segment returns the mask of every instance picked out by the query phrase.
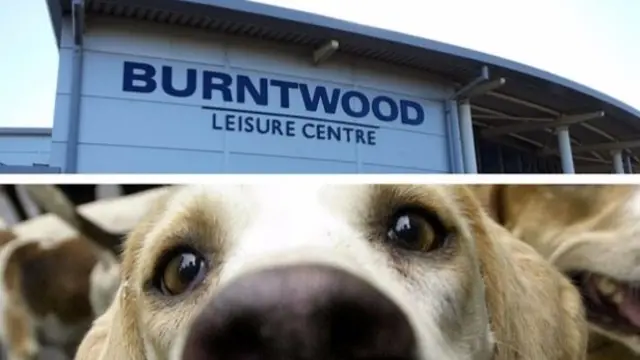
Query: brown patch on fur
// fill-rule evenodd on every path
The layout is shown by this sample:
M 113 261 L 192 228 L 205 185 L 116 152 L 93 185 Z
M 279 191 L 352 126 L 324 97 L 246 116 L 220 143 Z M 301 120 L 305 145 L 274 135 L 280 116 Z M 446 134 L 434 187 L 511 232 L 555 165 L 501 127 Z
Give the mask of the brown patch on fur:
M 11 291 L 20 291 L 22 297 L 31 311 L 41 318 L 52 313 L 63 323 L 70 324 L 90 318 L 92 314 L 92 309 L 89 301 L 90 281 L 90 274 L 97 260 L 87 239 L 77 238 L 62 242 L 56 246 L 45 250 L 38 243 L 29 243 L 17 249 L 8 261 L 4 275 L 7 288 Z
M 12 231 L 6 230 L 0 230 L 0 247 L 4 246 L 4 245 L 13 240 L 17 237 L 16 236 Z

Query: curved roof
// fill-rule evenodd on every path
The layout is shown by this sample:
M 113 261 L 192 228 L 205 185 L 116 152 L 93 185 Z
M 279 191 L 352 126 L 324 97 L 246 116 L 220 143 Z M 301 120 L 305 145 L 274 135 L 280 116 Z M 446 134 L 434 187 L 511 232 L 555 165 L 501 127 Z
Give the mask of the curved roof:
M 637 164 L 634 147 L 640 148 L 640 141 L 630 142 L 640 139 L 640 111 L 607 95 L 572 81 L 532 67 L 491 55 L 427 39 L 299 11 L 243 0 L 85 0 L 86 12 L 186 26 L 287 43 L 313 49 L 330 40 L 338 40 L 340 52 L 423 70 L 463 86 L 478 77 L 483 66 L 488 66 L 492 78 L 506 78 L 506 83 L 495 90 L 471 99 L 474 122 L 479 128 L 501 127 L 528 122 L 552 122 L 563 115 L 580 114 L 604 111 L 606 116 L 571 126 L 571 132 L 577 168 L 582 164 L 611 163 L 608 151 L 614 148 L 628 148 Z M 542 126 L 532 130 L 512 132 L 491 137 L 497 141 L 554 157 L 556 144 L 552 129 Z M 72 0 L 47 0 L 54 31 L 59 42 L 62 15 L 70 13 Z M 479 130 L 479 136 L 491 136 Z

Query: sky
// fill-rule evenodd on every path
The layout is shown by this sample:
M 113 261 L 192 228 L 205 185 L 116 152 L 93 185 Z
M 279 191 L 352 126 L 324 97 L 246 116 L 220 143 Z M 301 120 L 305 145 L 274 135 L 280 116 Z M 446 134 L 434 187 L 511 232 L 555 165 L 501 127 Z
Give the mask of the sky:
M 396 31 L 489 53 L 554 73 L 607 94 L 640 110 L 640 0 L 392 0 L 255 0 L 259 2 L 287 7 Z M 0 45 L 3 51 L 0 60 L 0 126 L 51 127 L 53 123 L 54 104 L 57 78 L 58 54 L 45 0 L 7 1 L 0 12 Z

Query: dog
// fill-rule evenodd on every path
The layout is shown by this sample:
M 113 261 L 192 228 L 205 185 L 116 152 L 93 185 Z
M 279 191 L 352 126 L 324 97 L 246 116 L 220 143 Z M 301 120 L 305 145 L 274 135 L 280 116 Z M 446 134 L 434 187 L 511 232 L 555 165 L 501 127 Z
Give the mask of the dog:
M 295 184 L 217 184 L 177 186 L 159 199 L 150 212 L 126 238 L 122 259 L 122 283 L 109 309 L 95 321 L 79 347 L 75 360 L 145 359 L 196 360 L 221 359 L 303 359 L 512 360 L 516 359 L 563 360 L 586 359 L 587 326 L 578 290 L 533 250 L 490 219 L 469 190 L 462 186 L 395 185 L 327 185 L 306 182 Z
M 70 202 L 77 206 L 98 200 L 99 185 L 89 184 L 61 184 L 55 186 L 61 191 Z M 10 207 L 14 216 L 17 218 L 17 222 L 25 221 L 31 217 L 27 209 L 28 205 L 19 195 L 18 188 L 23 188 L 29 185 L 0 184 L 0 195 L 4 195 L 5 199 Z M 151 185 L 145 184 L 125 184 L 117 186 L 119 192 L 125 196 L 163 186 L 155 184 Z M 35 209 L 30 210 L 38 213 L 42 213 L 43 208 L 36 204 Z
M 592 333 L 590 343 L 590 359 L 640 359 L 640 187 L 627 185 L 478 185 L 472 189 L 492 216 L 516 237 L 529 244 L 571 279 L 582 294 Z M 616 344 L 621 344 L 629 350 L 622 349 Z
M 162 188 L 126 197 L 101 200 L 75 208 L 71 203 L 62 203 L 48 192 L 54 189 L 53 186 L 38 190 L 40 195 L 49 196 L 44 202 L 56 200 L 56 204 L 44 204 L 55 211 L 17 224 L 13 227 L 0 232 L 0 337 L 9 360 L 35 359 L 44 347 L 56 347 L 72 358 L 79 343 L 95 318 L 104 312 L 112 300 L 119 285 L 119 260 L 115 251 L 104 248 L 99 244 L 101 238 L 118 238 L 112 234 L 123 234 L 131 230 L 146 212 L 153 199 L 162 193 Z M 75 216 L 82 220 L 76 224 L 65 221 Z

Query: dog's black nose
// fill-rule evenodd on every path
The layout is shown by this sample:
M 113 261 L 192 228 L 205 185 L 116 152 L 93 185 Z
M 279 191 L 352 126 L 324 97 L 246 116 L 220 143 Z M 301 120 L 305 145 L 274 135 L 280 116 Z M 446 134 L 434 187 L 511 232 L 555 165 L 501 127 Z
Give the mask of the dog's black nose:
M 296 265 L 268 269 L 241 277 L 221 290 L 194 321 L 183 350 L 183 360 L 260 360 L 277 359 L 305 360 L 326 359 L 396 359 L 415 359 L 417 352 L 416 338 L 405 314 L 395 303 L 366 281 L 339 269 L 321 265 Z

